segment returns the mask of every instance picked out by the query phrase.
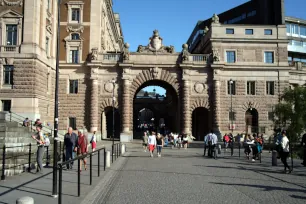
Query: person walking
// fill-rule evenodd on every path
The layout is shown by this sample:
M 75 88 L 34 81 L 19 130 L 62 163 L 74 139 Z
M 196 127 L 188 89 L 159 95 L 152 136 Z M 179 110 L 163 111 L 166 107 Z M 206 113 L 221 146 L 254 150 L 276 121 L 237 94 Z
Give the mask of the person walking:
M 36 126 L 36 131 L 38 132 L 34 135 L 32 135 L 32 137 L 37 143 L 37 151 L 36 155 L 37 169 L 36 173 L 43 173 L 43 164 L 42 164 L 44 152 L 44 137 L 42 131 L 41 133 L 42 125 L 41 126 L 40 124 Z M 30 166 L 29 167 L 30 169 Z
M 156 139 L 157 149 L 158 158 L 159 157 L 161 157 L 161 153 L 163 145 L 164 145 L 164 141 L 163 137 L 159 132 Z
M 84 155 L 88 153 L 88 138 L 85 136 L 84 135 L 82 130 L 78 130 L 78 138 L 77 142 L 78 152 L 78 156 L 80 156 Z M 87 170 L 86 161 L 86 157 L 85 157 L 79 161 L 80 163 L 80 168 L 79 170 L 81 173 L 82 169 L 82 165 L 81 160 L 82 160 L 84 165 L 84 169 Z
M 306 166 L 306 133 L 305 133 L 302 138 L 301 145 L 303 148 L 303 162 L 301 164 L 304 166 Z
M 153 152 L 155 148 L 157 143 L 156 139 L 155 132 L 151 132 L 153 133 L 148 137 L 148 142 L 150 154 L 151 157 L 153 157 Z
M 92 148 L 92 152 L 94 152 L 96 148 L 96 131 L 94 131 L 92 136 L 91 139 L 90 143 L 91 143 Z
M 77 151 L 77 136 L 75 132 L 74 134 L 72 127 L 69 127 L 67 132 L 64 137 L 64 147 L 66 148 L 66 152 L 65 159 L 67 161 L 71 159 L 74 159 L 75 155 L 75 154 Z M 67 164 L 67 170 L 72 169 L 73 167 L 74 162 L 72 160 L 72 162 Z
M 287 159 L 289 155 L 289 140 L 286 135 L 286 131 L 283 131 L 282 134 L 282 138 L 280 144 L 281 148 L 280 153 L 281 160 L 284 165 L 284 173 L 287 173 L 286 170 L 288 168 L 290 174 L 292 172 L 292 168 L 290 168 L 287 162 Z
M 143 147 L 145 153 L 147 151 L 148 141 L 148 136 L 146 132 L 144 132 L 143 139 Z

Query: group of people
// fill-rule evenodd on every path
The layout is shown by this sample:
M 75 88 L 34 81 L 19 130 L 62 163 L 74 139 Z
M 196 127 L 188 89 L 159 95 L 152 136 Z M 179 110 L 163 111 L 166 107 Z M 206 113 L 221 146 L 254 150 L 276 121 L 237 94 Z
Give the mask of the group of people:
M 217 156 L 217 150 L 218 138 L 216 134 L 211 130 L 209 134 L 207 134 L 204 138 L 204 156 L 206 156 L 206 151 L 208 148 L 208 157 L 214 157 L 216 160 Z
M 252 152 L 252 160 L 254 163 L 256 159 L 258 159 L 260 153 L 262 153 L 263 145 L 263 135 L 259 136 L 259 134 L 255 134 L 251 135 L 249 133 L 245 139 L 244 148 L 244 153 L 246 154 L 246 158 L 249 159 Z

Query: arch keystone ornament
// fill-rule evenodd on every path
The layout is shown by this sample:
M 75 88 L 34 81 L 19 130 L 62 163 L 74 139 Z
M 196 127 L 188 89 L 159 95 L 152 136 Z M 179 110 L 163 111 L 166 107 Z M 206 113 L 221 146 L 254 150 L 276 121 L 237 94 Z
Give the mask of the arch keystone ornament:
M 207 109 L 210 110 L 210 107 L 208 99 L 196 99 L 192 104 L 190 107 L 190 111 L 192 112 L 193 111 L 197 108 L 202 107 Z
M 151 71 L 152 77 L 153 79 L 157 79 L 159 74 L 159 68 L 157 67 L 153 67 L 155 68 L 150 68 L 150 73 Z
M 194 88 L 195 92 L 200 94 L 203 93 L 206 88 L 205 84 L 200 82 L 196 82 L 194 85 Z
M 109 93 L 113 93 L 112 92 L 114 88 L 114 87 L 113 83 L 109 81 L 110 82 L 106 82 L 104 85 L 104 90 Z

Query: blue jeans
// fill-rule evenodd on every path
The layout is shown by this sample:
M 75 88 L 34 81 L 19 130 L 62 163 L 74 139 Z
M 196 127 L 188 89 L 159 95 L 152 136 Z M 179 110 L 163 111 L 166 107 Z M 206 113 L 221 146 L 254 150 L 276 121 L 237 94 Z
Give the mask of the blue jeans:
M 162 149 L 162 145 L 157 145 L 157 153 L 159 153 L 160 154 Z
M 75 152 L 73 152 L 74 147 L 66 147 L 66 152 L 65 161 L 67 161 L 71 159 L 74 159 L 75 155 Z M 73 161 L 69 164 L 67 164 L 67 169 L 72 169 L 74 163 Z

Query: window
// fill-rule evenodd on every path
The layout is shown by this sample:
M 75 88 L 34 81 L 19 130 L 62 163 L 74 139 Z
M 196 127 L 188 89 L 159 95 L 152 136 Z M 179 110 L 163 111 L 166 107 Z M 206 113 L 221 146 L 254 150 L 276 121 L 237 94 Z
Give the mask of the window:
M 292 34 L 299 35 L 299 26 L 296 24 L 291 24 L 292 32 Z
M 74 40 L 80 40 L 80 35 L 78 33 L 74 33 L 72 34 L 71 35 L 71 39 Z
M 248 81 L 247 84 L 247 94 L 250 95 L 255 95 L 256 89 L 255 85 L 255 81 Z
M 230 28 L 226 28 L 226 34 L 234 34 L 234 29 Z
M 300 26 L 300 35 L 302 36 L 306 36 L 306 26 Z
M 75 49 L 76 50 L 72 49 L 74 50 L 70 50 L 69 57 L 69 63 L 75 63 L 75 64 L 79 63 L 79 50 Z
M 265 29 L 264 31 L 264 35 L 272 35 L 272 29 Z
M 46 37 L 46 48 L 45 46 L 46 51 L 46 55 L 49 56 L 49 39 L 50 38 Z
M 6 25 L 6 44 L 9 45 L 17 45 L 17 25 Z
M 69 117 L 69 127 L 70 127 L 74 130 L 78 129 L 76 127 L 76 118 L 74 117 Z
M 268 112 L 268 120 L 273 121 L 274 121 L 274 112 Z
M 2 111 L 10 111 L 11 109 L 11 100 L 2 100 Z
M 226 51 L 226 62 L 229 63 L 235 63 L 236 61 L 235 51 Z
M 228 86 L 228 95 L 236 95 L 236 90 L 235 81 L 232 81 L 232 85 L 230 80 L 229 82 L 228 80 L 227 84 Z
M 286 24 L 286 31 L 289 35 L 291 33 L 290 24 Z
M 245 29 L 245 34 L 248 35 L 253 35 L 253 29 Z
M 78 80 L 70 80 L 69 87 L 69 93 L 72 94 L 77 94 L 78 92 Z
M 264 62 L 267 63 L 274 63 L 274 52 L 269 51 L 265 51 L 267 52 L 264 52 Z
M 71 20 L 73 21 L 77 21 L 79 24 L 80 20 L 80 9 L 76 8 L 72 8 L 71 11 Z
M 12 65 L 4 65 L 3 68 L 3 84 L 6 85 L 13 85 L 13 76 L 14 66 Z
M 303 42 L 302 41 L 292 40 L 292 45 L 299 46 L 303 46 Z
M 267 81 L 266 84 L 266 94 L 269 95 L 274 95 L 274 81 Z
M 236 113 L 234 112 L 229 112 L 229 120 L 231 121 L 235 121 L 236 119 Z

